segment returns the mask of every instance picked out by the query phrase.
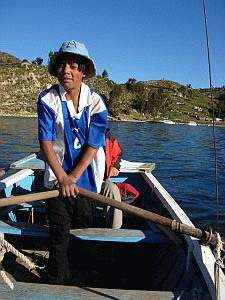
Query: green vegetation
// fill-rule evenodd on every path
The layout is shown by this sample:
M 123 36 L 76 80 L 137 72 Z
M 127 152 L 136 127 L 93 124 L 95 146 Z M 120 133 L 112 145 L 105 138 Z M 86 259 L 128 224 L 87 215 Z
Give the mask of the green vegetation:
M 102 75 L 103 78 L 108 78 L 109 76 L 107 70 L 103 70 Z
M 120 119 L 149 120 L 159 120 L 164 118 L 184 122 L 192 120 L 202 122 L 209 121 L 212 117 L 212 103 L 209 89 L 193 89 L 190 84 L 184 85 L 164 79 L 160 80 L 138 81 L 133 78 L 129 78 L 127 82 L 123 84 L 117 84 L 108 78 L 108 73 L 105 69 L 102 74 L 85 81 L 89 86 L 97 90 L 103 97 L 109 110 L 111 116 Z M 0 51 L 0 89 L 1 87 L 0 110 L 1 114 L 17 114 L 27 115 L 36 113 L 36 100 L 40 91 L 56 82 L 56 78 L 49 76 L 46 66 L 41 65 L 43 60 L 38 57 L 34 63 L 30 63 L 25 59 L 21 61 L 12 55 Z M 213 98 L 215 117 L 225 118 L 225 88 L 213 89 Z
M 4 63 L 4 65 L 11 64 L 16 64 L 20 63 L 20 60 L 17 58 L 7 53 L 3 52 L 0 51 L 0 63 L 1 67 Z
M 36 58 L 36 59 L 32 61 L 32 64 L 42 65 L 43 61 L 43 59 L 39 57 Z

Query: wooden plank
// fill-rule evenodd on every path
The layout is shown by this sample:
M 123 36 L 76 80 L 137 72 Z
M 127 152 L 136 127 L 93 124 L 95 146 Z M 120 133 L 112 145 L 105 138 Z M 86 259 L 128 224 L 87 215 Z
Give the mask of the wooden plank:
M 22 159 L 12 163 L 9 168 L 18 169 L 23 169 L 27 168 L 35 170 L 44 170 L 45 168 L 45 162 L 35 154 L 32 154 Z M 123 172 L 152 172 L 155 168 L 155 163 L 153 163 L 131 162 L 123 159 L 121 161 L 120 171 Z
M 132 162 L 122 159 L 120 165 L 120 172 L 131 172 L 129 173 L 136 172 L 152 172 L 155 168 L 155 163 L 146 163 L 136 162 Z
M 14 227 L 16 226 L 11 226 L 11 225 L 3 221 L 0 221 L 0 233 L 10 234 L 17 235 L 21 235 L 21 229 L 19 228 Z
M 44 225 L 37 224 L 33 224 L 18 222 L 13 222 L 9 221 L 5 222 L 4 221 L 0 221 L 0 233 L 3 233 L 12 235 L 31 236 L 48 237 L 48 227 Z
M 167 243 L 170 241 L 162 234 L 146 230 L 144 231 L 138 230 L 116 229 L 102 228 L 86 228 L 82 229 L 71 229 L 70 234 L 75 238 L 83 240 L 95 241 L 110 242 L 135 243 L 139 242 L 146 243 Z M 8 222 L 0 221 L 0 232 L 5 234 L 26 236 L 41 237 L 48 237 L 48 227 L 43 225 L 37 224 L 20 223 L 12 222 Z
M 35 170 L 36 169 L 40 170 L 44 170 L 45 168 L 45 163 L 42 159 L 38 158 L 36 154 L 34 153 L 30 155 L 23 158 L 22 159 L 12 163 L 10 166 L 10 168 L 17 169 L 25 169 L 27 168 Z
M 151 300 L 168 300 L 174 299 L 175 294 L 171 291 L 150 291 L 132 290 L 110 289 L 100 288 L 84 287 L 53 285 L 31 283 L 15 282 L 15 289 L 11 291 L 4 285 L 0 283 L 0 294 L 1 299 L 14 300 L 14 299 L 21 300 L 27 299 L 38 300 L 61 299 L 65 300 L 80 299 L 119 299 L 126 300 L 130 299 Z
M 7 187 L 12 186 L 12 185 L 21 181 L 30 175 L 32 175 L 34 173 L 33 170 L 29 169 L 23 169 L 5 178 L 0 181 L 0 189 L 5 189 Z
M 129 178 L 127 177 L 110 177 L 110 181 L 114 183 L 120 183 L 125 181 Z
M 70 233 L 74 236 L 83 240 L 91 240 L 107 242 L 111 242 L 134 243 L 141 242 L 148 243 L 166 243 L 169 241 L 168 240 L 163 234 L 150 231 L 146 230 L 145 231 L 128 229 L 119 229 L 99 228 L 87 228 L 83 229 L 75 229 L 70 231 Z

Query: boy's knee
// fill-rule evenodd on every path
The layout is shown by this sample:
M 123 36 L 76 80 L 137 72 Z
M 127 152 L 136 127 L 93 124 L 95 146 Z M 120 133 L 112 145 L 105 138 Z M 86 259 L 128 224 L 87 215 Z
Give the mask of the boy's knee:
M 112 184 L 110 187 L 111 189 L 114 193 L 120 193 L 120 191 L 117 185 L 113 183 Z

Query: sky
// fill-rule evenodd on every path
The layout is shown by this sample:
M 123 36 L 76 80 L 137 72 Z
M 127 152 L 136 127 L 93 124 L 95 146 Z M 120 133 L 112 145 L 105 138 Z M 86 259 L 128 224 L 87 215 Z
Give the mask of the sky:
M 97 72 L 100 76 L 105 68 L 108 72 L 109 78 L 117 83 L 125 83 L 130 77 L 139 80 L 154 80 L 165 79 L 174 81 L 185 85 L 190 84 L 195 88 L 209 87 L 209 82 L 203 9 L 202 0 L 87 0 L 83 1 L 69 0 L 1 0 L 0 13 L 0 51 L 6 52 L 19 58 L 31 61 L 38 57 L 42 57 L 47 65 L 49 51 L 58 51 L 63 41 L 72 40 L 83 42 L 86 46 L 97 67 Z M 205 0 L 207 9 L 210 46 L 210 54 L 212 74 L 212 86 L 225 86 L 225 0 Z

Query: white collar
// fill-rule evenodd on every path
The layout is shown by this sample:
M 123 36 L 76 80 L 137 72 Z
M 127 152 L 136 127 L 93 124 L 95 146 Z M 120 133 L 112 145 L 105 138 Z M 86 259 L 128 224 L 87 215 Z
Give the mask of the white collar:
M 69 103 L 73 101 L 72 100 L 70 101 L 67 100 L 65 96 L 66 95 L 66 91 L 63 86 L 59 84 L 59 90 L 62 101 L 66 101 L 71 115 L 71 117 L 78 117 L 79 119 L 79 116 L 85 107 L 91 105 L 92 100 L 91 96 L 91 92 L 89 87 L 85 84 L 82 81 L 81 85 L 81 89 L 79 99 L 78 113 L 76 113 L 74 107 L 72 103 Z

